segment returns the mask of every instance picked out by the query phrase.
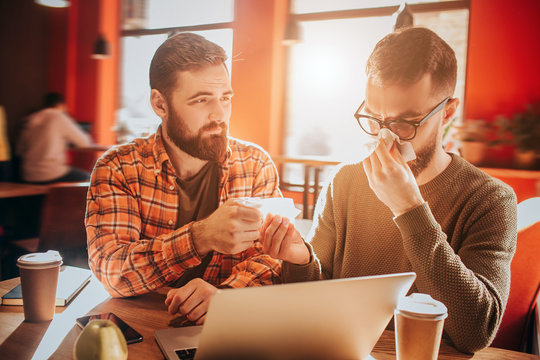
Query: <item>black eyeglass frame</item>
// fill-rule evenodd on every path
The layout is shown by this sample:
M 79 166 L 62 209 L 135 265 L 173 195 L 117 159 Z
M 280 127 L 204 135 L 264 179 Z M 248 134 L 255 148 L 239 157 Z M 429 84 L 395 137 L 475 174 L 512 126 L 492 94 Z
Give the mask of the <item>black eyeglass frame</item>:
M 361 104 L 357 110 L 354 114 L 355 119 L 364 132 L 370 135 L 378 135 L 378 133 L 383 127 L 387 128 L 391 130 L 390 125 L 393 123 L 405 123 L 410 125 L 414 127 L 414 134 L 410 137 L 404 138 L 400 137 L 400 139 L 405 141 L 412 140 L 416 136 L 418 127 L 422 126 L 426 121 L 441 110 L 448 101 L 452 100 L 452 97 L 447 97 L 432 110 L 420 121 L 398 120 L 383 121 L 371 116 L 359 114 L 359 113 L 365 105 L 365 99 Z M 361 123 L 360 118 L 364 118 L 375 121 L 379 124 L 379 129 L 377 133 L 373 133 L 364 128 Z

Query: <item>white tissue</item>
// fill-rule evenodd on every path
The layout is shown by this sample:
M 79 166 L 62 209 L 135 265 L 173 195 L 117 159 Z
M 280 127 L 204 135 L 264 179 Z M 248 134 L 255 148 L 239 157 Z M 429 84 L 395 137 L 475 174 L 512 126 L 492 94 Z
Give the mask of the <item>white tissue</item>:
M 409 142 L 400 140 L 398 136 L 390 130 L 386 128 L 382 128 L 379 132 L 378 136 L 369 136 L 369 140 L 364 143 L 364 145 L 367 149 L 367 157 L 371 155 L 379 143 L 379 139 L 383 139 L 388 149 L 390 149 L 395 140 L 396 140 L 398 149 L 402 156 L 405 162 L 407 162 L 416 159 L 415 153 L 411 143 Z
M 294 219 L 301 211 L 295 207 L 293 199 L 289 198 L 262 198 L 246 197 L 238 199 L 240 203 L 246 206 L 257 208 L 261 213 L 264 219 L 268 213 L 288 218 L 290 222 L 294 224 Z

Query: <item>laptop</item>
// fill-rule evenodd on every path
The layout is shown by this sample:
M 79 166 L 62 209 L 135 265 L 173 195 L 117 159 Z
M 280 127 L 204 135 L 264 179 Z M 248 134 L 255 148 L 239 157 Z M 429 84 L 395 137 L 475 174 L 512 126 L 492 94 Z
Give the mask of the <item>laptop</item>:
M 200 360 L 211 359 L 248 359 L 252 360 L 297 359 L 368 359 L 371 351 L 388 324 L 400 297 L 405 296 L 415 279 L 415 272 L 286 284 L 258 287 L 218 290 L 213 297 L 203 326 L 196 326 L 156 330 L 153 336 L 167 360 L 192 359 Z

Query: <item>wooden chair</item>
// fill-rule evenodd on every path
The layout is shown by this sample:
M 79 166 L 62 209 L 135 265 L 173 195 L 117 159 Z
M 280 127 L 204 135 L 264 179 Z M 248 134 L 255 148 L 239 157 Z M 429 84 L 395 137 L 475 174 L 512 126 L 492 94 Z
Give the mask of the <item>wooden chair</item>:
M 533 331 L 535 314 L 540 287 L 540 196 L 524 201 L 518 205 L 518 225 L 517 248 L 511 266 L 511 285 L 508 303 L 497 334 L 491 346 L 518 351 L 531 352 L 530 343 Z
M 86 233 L 84 222 L 86 207 L 86 197 L 88 189 L 88 182 L 82 182 L 80 183 L 61 183 L 50 185 L 42 206 L 39 233 L 39 238 L 34 238 L 12 241 L 9 246 L 16 249 L 20 252 L 25 252 L 46 251 L 50 249 L 58 250 L 64 258 L 64 263 L 67 264 L 88 267 L 86 247 L 87 246 Z

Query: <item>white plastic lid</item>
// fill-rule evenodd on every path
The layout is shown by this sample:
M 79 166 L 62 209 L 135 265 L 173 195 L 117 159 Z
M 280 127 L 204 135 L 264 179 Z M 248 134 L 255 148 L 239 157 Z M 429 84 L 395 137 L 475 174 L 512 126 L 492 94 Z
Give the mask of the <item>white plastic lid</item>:
M 444 319 L 447 315 L 447 308 L 443 303 L 433 299 L 429 294 L 415 293 L 409 296 L 401 298 L 398 304 L 397 310 L 402 314 L 414 317 L 434 319 Z
M 62 258 L 58 252 L 54 250 L 49 250 L 46 252 L 41 252 L 24 255 L 18 258 L 17 262 L 17 266 L 21 268 L 38 269 L 44 269 L 62 265 Z

